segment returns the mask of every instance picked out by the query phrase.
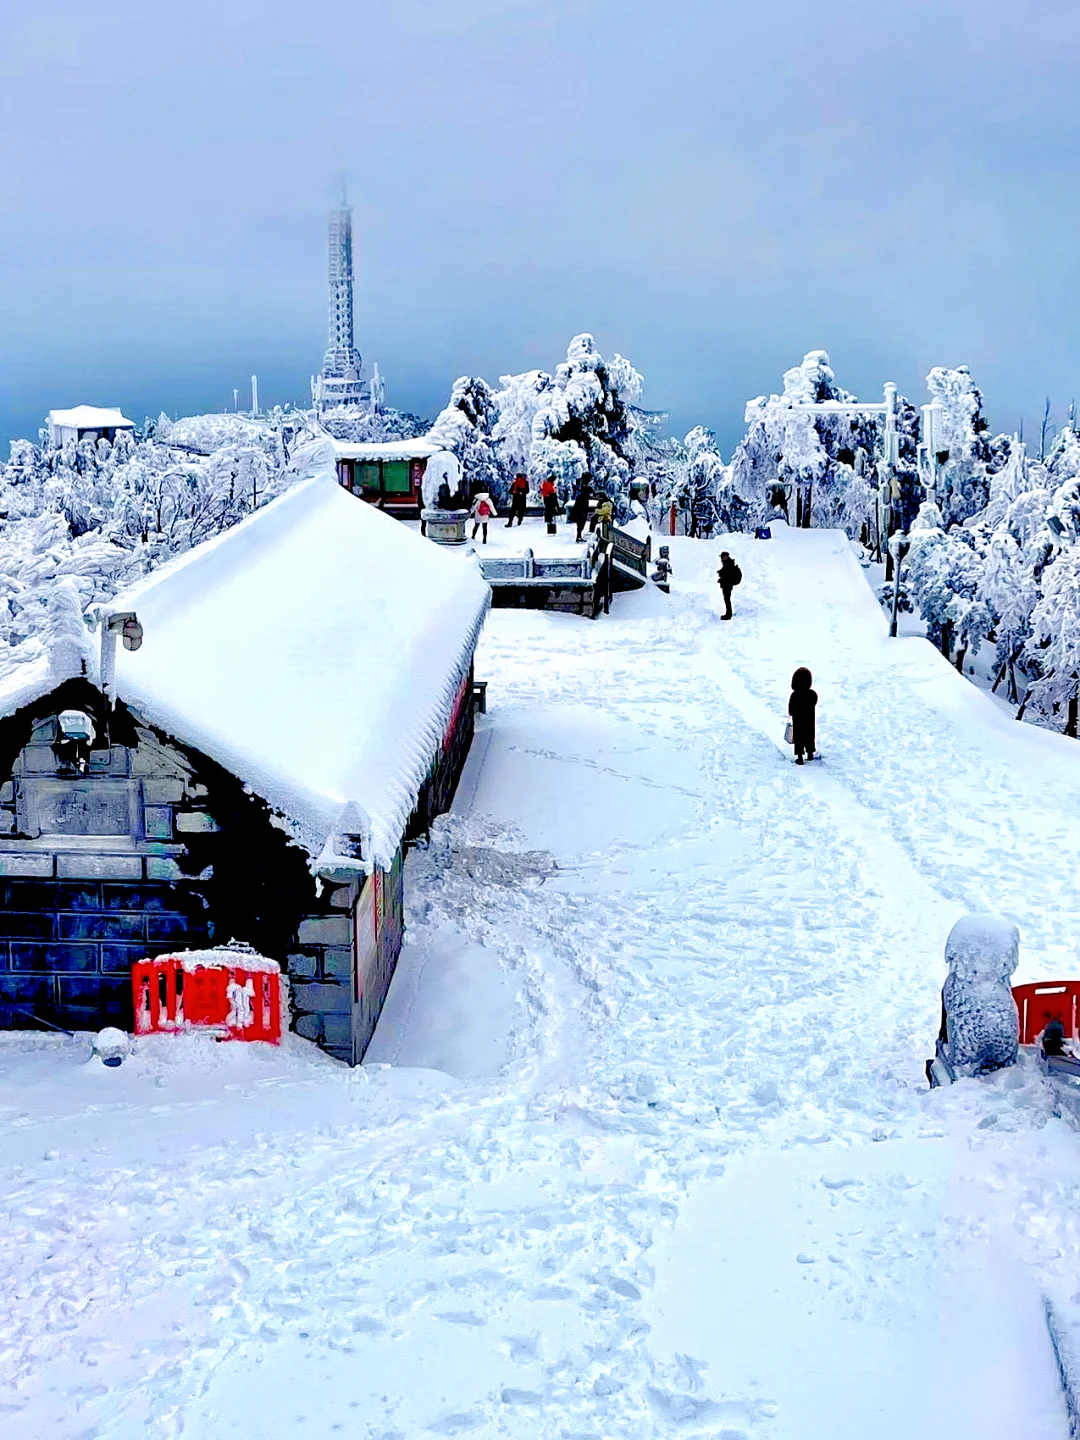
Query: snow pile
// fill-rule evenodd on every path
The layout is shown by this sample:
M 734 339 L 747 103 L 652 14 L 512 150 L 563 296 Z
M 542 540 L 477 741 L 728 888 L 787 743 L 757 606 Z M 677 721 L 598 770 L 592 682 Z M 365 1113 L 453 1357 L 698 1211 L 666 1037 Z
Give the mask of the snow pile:
M 136 611 L 145 633 L 140 650 L 116 654 L 117 694 L 148 720 L 218 761 L 293 822 L 296 837 L 315 857 L 343 836 L 360 838 L 363 868 L 390 865 L 421 786 L 438 752 L 491 597 L 472 558 L 447 552 L 342 490 L 331 470 L 318 473 L 224 534 L 181 557 L 113 601 L 113 609 Z

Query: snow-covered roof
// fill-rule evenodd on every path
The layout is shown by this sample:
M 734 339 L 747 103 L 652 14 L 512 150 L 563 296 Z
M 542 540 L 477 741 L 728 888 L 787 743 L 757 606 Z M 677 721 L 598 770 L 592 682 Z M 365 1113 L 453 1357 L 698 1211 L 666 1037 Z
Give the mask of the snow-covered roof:
M 429 457 L 437 453 L 442 447 L 425 436 L 410 439 L 374 442 L 353 442 L 331 439 L 336 458 L 373 462 L 380 460 L 387 461 Z
M 134 428 L 132 421 L 124 417 L 119 409 L 80 405 L 68 410 L 50 410 L 47 418 L 50 425 L 80 429 Z
M 142 717 L 220 763 L 291 821 L 297 839 L 329 865 L 336 834 L 361 835 L 365 865 L 389 866 L 446 730 L 458 685 L 469 663 L 491 597 L 473 559 L 442 549 L 347 493 L 325 469 L 234 527 L 175 560 L 100 608 L 101 615 L 136 610 L 146 638 L 138 651 L 116 650 L 116 694 Z

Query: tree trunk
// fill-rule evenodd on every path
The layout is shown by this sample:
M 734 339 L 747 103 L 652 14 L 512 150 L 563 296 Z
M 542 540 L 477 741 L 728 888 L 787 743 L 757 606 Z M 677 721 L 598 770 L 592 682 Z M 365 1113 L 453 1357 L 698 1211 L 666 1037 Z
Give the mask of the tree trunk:
M 803 515 L 802 524 L 803 528 L 811 528 L 811 509 L 812 485 L 808 485 L 805 494 L 803 502 Z
M 1008 662 L 1009 678 L 1009 691 L 1008 693 L 1011 703 L 1019 704 L 1019 697 L 1016 679 L 1014 660 L 1014 656 L 1010 654 Z
M 1015 718 L 1018 721 L 1022 720 L 1024 712 L 1028 703 L 1032 691 L 1032 687 L 1028 687 L 1020 704 Z
M 958 671 L 962 674 L 964 669 L 964 662 L 967 651 L 966 647 L 961 647 L 957 652 L 955 664 Z
M 1075 690 L 1068 702 L 1067 721 L 1064 733 L 1071 738 L 1077 738 L 1078 724 L 1078 696 Z
M 943 656 L 947 659 L 951 659 L 952 647 L 952 626 L 950 622 L 946 622 L 941 626 L 940 646 L 940 650 Z
M 993 681 L 991 694 L 996 693 L 997 689 L 1006 673 L 1008 662 L 1006 659 L 998 667 Z

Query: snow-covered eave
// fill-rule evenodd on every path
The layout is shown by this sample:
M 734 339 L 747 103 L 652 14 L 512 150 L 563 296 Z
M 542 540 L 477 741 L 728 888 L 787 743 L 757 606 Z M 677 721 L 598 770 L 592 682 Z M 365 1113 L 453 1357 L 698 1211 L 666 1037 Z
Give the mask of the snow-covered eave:
M 55 657 L 43 654 L 18 666 L 0 680 L 0 718 L 6 719 L 20 710 L 47 696 L 67 681 L 85 677 L 86 669 L 82 660 L 71 656 L 60 662 Z
M 425 436 L 414 439 L 379 442 L 351 442 L 328 437 L 338 459 L 356 460 L 369 462 L 421 458 L 429 458 L 437 453 L 442 447 Z
M 409 772 L 398 787 L 390 824 L 371 823 L 370 844 L 363 844 L 364 864 L 389 869 L 399 848 L 410 818 L 416 807 L 421 790 L 441 749 L 451 717 L 454 701 L 461 683 L 469 670 L 484 622 L 491 605 L 491 592 L 487 589 L 480 599 L 471 625 L 464 634 L 452 667 L 448 667 L 446 679 L 436 703 L 420 728 L 421 740 L 404 759 Z M 338 833 L 352 834 L 345 822 L 336 827 Z

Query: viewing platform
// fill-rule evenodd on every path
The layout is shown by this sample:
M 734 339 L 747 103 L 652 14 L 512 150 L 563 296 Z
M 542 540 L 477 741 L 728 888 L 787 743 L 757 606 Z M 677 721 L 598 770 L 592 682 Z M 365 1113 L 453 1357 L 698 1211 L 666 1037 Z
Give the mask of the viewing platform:
M 608 609 L 612 594 L 647 584 L 652 540 L 645 521 L 633 521 L 629 528 L 606 526 L 576 542 L 574 525 L 560 523 L 554 536 L 548 534 L 544 519 L 531 517 L 509 529 L 503 514 L 488 525 L 488 539 L 485 545 L 480 531 L 473 542 L 471 520 L 466 529 L 467 542 L 475 549 L 484 577 L 492 588 L 493 606 L 553 610 L 595 617 Z

